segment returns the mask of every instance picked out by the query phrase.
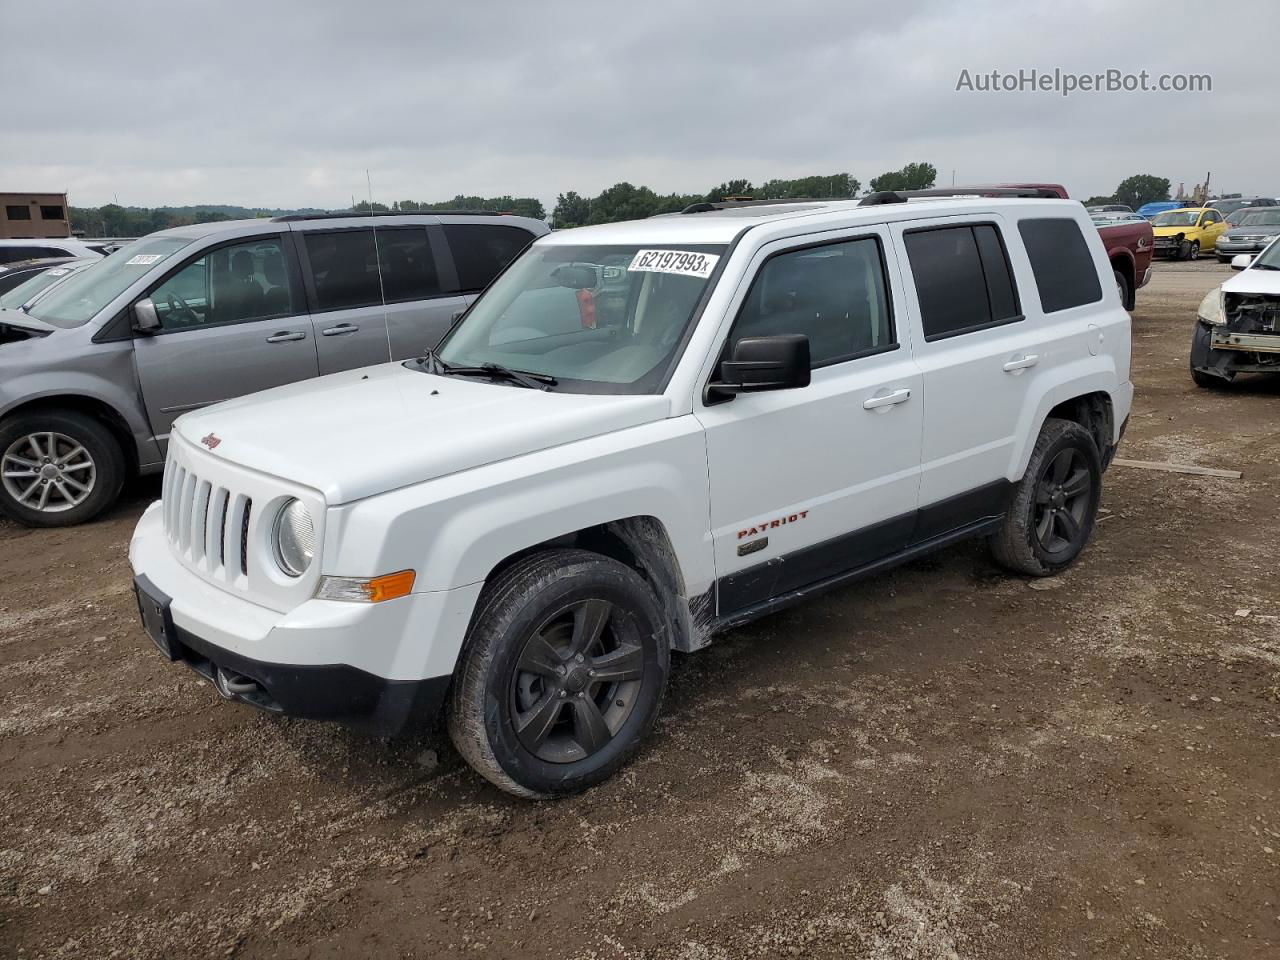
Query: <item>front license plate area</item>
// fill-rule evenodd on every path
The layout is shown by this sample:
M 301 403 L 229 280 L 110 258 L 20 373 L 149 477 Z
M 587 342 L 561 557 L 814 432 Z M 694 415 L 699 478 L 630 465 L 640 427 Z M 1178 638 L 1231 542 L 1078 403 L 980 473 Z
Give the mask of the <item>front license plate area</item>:
M 166 658 L 172 661 L 179 658 L 179 649 L 170 612 L 170 598 L 163 594 L 144 576 L 138 576 L 134 582 L 136 599 L 142 624 L 148 635 Z

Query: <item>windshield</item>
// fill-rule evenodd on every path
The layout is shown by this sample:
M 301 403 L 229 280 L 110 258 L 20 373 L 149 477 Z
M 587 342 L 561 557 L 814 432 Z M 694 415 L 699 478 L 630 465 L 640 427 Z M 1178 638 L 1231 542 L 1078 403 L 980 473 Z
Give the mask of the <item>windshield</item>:
M 656 392 L 674 362 L 687 327 L 725 246 L 703 244 L 592 246 L 534 245 L 502 274 L 471 308 L 462 322 L 437 351 L 448 365 L 470 367 L 492 364 L 556 378 L 560 391 L 628 394 Z
M 0 296 L 0 309 L 17 309 L 41 292 L 79 268 L 78 264 L 70 264 L 39 272 Z
M 1196 225 L 1201 214 L 1197 211 L 1188 212 L 1171 212 L 1163 213 L 1155 217 L 1152 222 L 1153 226 L 1192 226 Z
M 138 240 L 100 260 L 90 269 L 78 271 L 44 296 L 28 312 L 34 317 L 60 327 L 77 327 L 87 322 L 123 291 L 158 264 L 192 242 L 191 238 L 166 236 Z
M 1280 208 L 1263 208 L 1261 209 L 1247 209 L 1242 212 L 1242 216 L 1236 221 L 1236 225 L 1244 227 L 1267 225 L 1265 226 L 1280 225 Z
M 1251 266 L 1274 270 L 1280 270 L 1280 236 L 1271 242 L 1264 250 L 1253 259 Z

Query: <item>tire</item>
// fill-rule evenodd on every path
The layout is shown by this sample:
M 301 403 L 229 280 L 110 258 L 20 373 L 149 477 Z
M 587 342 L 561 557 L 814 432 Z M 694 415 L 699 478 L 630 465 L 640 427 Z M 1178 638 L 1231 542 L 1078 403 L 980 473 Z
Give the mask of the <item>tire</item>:
M 100 420 L 71 410 L 51 410 L 16 415 L 0 425 L 0 510 L 22 524 L 34 527 L 62 527 L 87 522 L 115 502 L 126 475 L 125 457 L 118 441 Z
M 1192 241 L 1189 245 L 1184 259 L 1188 261 L 1197 261 L 1200 253 L 1200 246 L 1198 241 Z
M 603 555 L 576 549 L 552 549 L 522 559 L 497 576 L 483 591 L 469 629 L 447 707 L 447 730 L 460 755 L 478 772 L 502 790 L 524 798 L 541 799 L 580 791 L 605 780 L 625 764 L 652 728 L 663 698 L 669 670 L 669 630 L 659 601 L 646 581 L 631 568 Z M 597 680 L 593 670 L 614 670 L 622 679 Z
M 1101 457 L 1091 432 L 1075 422 L 1053 418 L 1046 421 L 1037 440 L 1024 475 L 1017 485 L 1012 502 L 1000 529 L 991 539 L 991 548 L 997 563 L 1014 572 L 1041 577 L 1055 574 L 1069 566 L 1076 560 L 1089 540 L 1095 521 L 1101 490 Z
M 1192 367 L 1190 371 L 1192 379 L 1196 386 L 1206 389 L 1215 390 L 1224 390 L 1234 381 L 1234 376 L 1226 378 L 1203 372 Z
M 1127 277 L 1118 270 L 1114 270 L 1113 274 L 1119 296 L 1123 307 L 1127 310 L 1131 309 L 1131 296 L 1130 285 Z

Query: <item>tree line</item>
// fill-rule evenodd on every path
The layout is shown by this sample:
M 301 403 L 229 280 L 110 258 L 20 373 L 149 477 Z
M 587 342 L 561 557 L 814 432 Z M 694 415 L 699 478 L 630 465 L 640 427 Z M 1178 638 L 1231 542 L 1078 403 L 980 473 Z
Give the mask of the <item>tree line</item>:
M 747 179 L 729 179 L 702 193 L 659 193 L 646 186 L 619 181 L 592 198 L 570 191 L 559 194 L 550 217 L 557 228 L 614 222 L 676 212 L 697 203 L 718 201 L 731 196 L 758 199 L 855 198 L 862 193 L 862 183 L 847 172 L 787 179 L 770 179 L 758 185 Z M 72 231 L 92 236 L 139 236 L 170 227 L 222 220 L 332 212 L 317 208 L 250 208 L 228 205 L 144 208 L 109 204 L 94 208 L 70 207 Z M 499 211 L 540 219 L 548 218 L 543 204 L 537 198 L 505 196 L 489 197 L 459 195 L 444 201 L 401 200 L 389 203 L 361 201 L 348 208 L 357 212 L 427 212 L 449 210 Z M 1170 180 L 1143 173 L 1124 179 L 1112 195 L 1088 197 L 1085 204 L 1124 203 L 1135 209 L 1149 201 L 1169 199 Z M 867 192 L 928 189 L 936 184 L 937 170 L 933 164 L 918 161 L 870 179 Z

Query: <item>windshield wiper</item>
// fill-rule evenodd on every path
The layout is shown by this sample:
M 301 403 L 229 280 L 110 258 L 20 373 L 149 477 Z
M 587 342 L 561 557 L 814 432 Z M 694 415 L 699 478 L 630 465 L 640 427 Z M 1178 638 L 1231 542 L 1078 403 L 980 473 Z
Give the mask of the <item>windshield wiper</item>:
M 1267 263 L 1251 264 L 1253 269 L 1268 270 L 1280 270 L 1280 266 Z
M 428 373 L 444 376 L 481 376 L 505 380 L 531 389 L 548 390 L 558 384 L 558 380 L 553 376 L 516 370 L 494 363 L 486 363 L 476 366 L 455 366 L 443 361 L 434 350 L 429 350 L 423 357 L 417 358 L 416 363 Z

